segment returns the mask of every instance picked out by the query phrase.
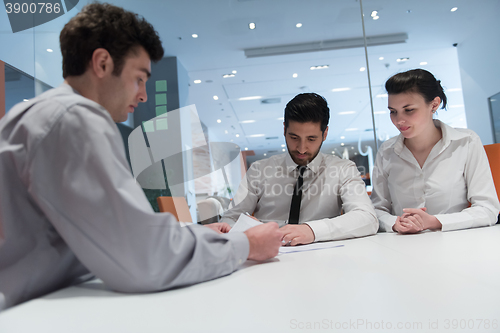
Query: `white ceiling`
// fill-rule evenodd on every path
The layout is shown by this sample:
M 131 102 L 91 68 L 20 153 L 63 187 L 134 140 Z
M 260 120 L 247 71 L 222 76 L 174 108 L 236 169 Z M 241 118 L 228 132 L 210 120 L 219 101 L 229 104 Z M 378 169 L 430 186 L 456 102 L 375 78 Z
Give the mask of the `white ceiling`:
M 243 49 L 337 39 L 363 37 L 359 0 L 353 0 L 168 0 L 118 0 L 109 2 L 139 13 L 154 25 L 163 41 L 167 56 L 176 56 L 188 72 L 190 77 L 189 102 L 196 105 L 201 120 L 220 141 L 233 141 L 241 147 L 256 151 L 258 158 L 270 150 L 281 151 L 283 140 L 282 116 L 286 103 L 298 93 L 315 91 L 328 100 L 331 111 L 329 138 L 323 147 L 325 151 L 339 150 L 341 141 L 349 146 L 357 142 L 360 137 L 368 144 L 373 142 L 372 124 L 367 71 L 360 72 L 360 67 L 367 67 L 364 48 L 357 48 L 245 59 Z M 368 55 L 374 107 L 375 112 L 386 111 L 386 98 L 374 97 L 384 93 L 383 84 L 394 73 L 416 67 L 423 67 L 434 73 L 447 89 L 451 107 L 446 111 L 441 111 L 439 118 L 455 126 L 466 126 L 456 48 L 451 45 L 463 41 L 469 33 L 469 27 L 498 12 L 500 0 L 363 0 L 366 36 L 408 33 L 407 43 L 368 47 Z M 77 7 L 68 14 L 34 29 L 36 37 L 29 31 L 13 35 L 4 17 L 0 13 L 0 39 L 13 47 L 8 51 L 0 51 L 0 58 L 52 85 L 62 82 L 58 36 L 62 26 L 88 1 L 80 1 Z M 388 137 L 398 134 L 385 113 L 374 116 L 379 137 Z M 281 103 L 263 105 L 259 100 L 240 101 L 239 97 L 260 96 L 264 98 L 281 98 Z M 33 69 L 33 57 L 26 53 L 26 44 L 33 45 L 36 64 Z M 310 71 L 309 66 L 329 64 L 329 69 Z M 378 10 L 379 20 L 371 20 L 370 12 Z M 349 87 L 350 91 L 332 92 L 333 88 Z M 238 72 L 233 78 L 221 78 L 234 70 Z M 397 63 L 396 58 L 409 57 L 409 62 Z M 256 30 L 248 29 L 249 22 L 256 22 Z M 245 120 L 255 120 L 255 123 L 239 123 Z M 338 112 L 355 111 L 347 116 Z M 46 48 L 53 48 L 55 52 L 48 54 Z M 196 79 L 203 80 L 199 85 L 192 82 Z M 451 7 L 458 7 L 458 11 L 450 12 Z M 16 48 L 23 49 L 22 54 L 16 53 Z M 191 37 L 194 32 L 200 36 L 195 39 Z M 304 25 L 300 28 L 294 26 L 299 22 Z M 423 66 L 419 65 L 423 60 L 429 64 Z M 213 98 L 214 94 L 220 97 L 216 102 Z M 278 136 L 277 140 L 264 139 Z M 260 134 L 265 137 L 248 137 Z

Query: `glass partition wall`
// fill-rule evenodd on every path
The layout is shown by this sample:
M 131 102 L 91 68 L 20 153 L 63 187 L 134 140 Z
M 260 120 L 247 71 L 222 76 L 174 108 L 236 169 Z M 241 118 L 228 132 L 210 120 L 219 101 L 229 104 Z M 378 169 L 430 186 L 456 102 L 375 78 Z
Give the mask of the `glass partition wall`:
M 500 91 L 500 73 L 493 59 L 498 59 L 500 52 L 498 44 L 500 27 L 494 16 L 500 9 L 498 0 L 483 0 L 479 2 L 443 0 L 438 2 L 430 0 L 395 1 L 385 0 L 312 1 L 284 0 L 267 1 L 249 0 L 202 1 L 152 0 L 145 3 L 126 0 L 109 2 L 144 16 L 158 31 L 165 47 L 165 57 L 173 61 L 177 78 L 148 82 L 149 100 L 146 107 L 157 111 L 147 118 L 128 119 L 126 135 L 139 126 L 147 143 L 148 132 L 178 128 L 190 139 L 182 139 L 183 176 L 189 184 L 170 195 L 186 197 L 190 206 L 195 207 L 197 201 L 213 195 L 231 198 L 237 188 L 248 163 L 287 151 L 283 134 L 283 113 L 286 103 L 301 92 L 315 92 L 327 98 L 331 112 L 328 136 L 322 147 L 322 152 L 353 160 L 358 166 L 368 186 L 371 166 L 379 144 L 399 133 L 390 120 L 384 83 L 392 74 L 414 68 L 426 68 L 441 80 L 449 100 L 449 108 L 439 111 L 438 118 L 455 127 L 469 127 L 478 132 L 485 144 L 493 142 L 487 98 Z M 89 1 L 79 1 L 76 6 L 53 20 L 30 29 L 13 33 L 6 12 L 0 13 L 0 40 L 4 47 L 0 48 L 0 59 L 14 69 L 34 78 L 32 90 L 36 96 L 49 86 L 55 87 L 63 82 L 58 36 L 64 24 Z M 210 143 L 232 143 L 241 154 L 236 158 L 232 147 L 225 158 L 210 150 Z M 170 112 L 189 105 L 196 106 L 188 118 L 169 116 Z M 155 116 L 162 117 L 162 124 L 150 126 L 144 122 Z M 228 168 L 215 167 L 214 155 L 227 162 Z M 171 170 L 162 162 L 163 171 L 157 169 L 159 176 L 180 170 Z M 6 85 L 6 99 L 19 97 Z M 171 92 L 177 94 L 178 104 L 172 104 Z M 150 114 L 140 108 L 135 113 Z M 192 210 L 193 220 L 197 220 L 196 211 Z M 158 91 L 165 81 L 164 91 Z

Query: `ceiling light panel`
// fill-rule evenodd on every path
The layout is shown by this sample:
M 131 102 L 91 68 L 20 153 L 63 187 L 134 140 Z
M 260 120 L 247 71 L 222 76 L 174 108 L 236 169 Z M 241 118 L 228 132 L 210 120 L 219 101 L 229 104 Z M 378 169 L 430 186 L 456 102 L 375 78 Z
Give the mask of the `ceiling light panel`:
M 311 66 L 310 69 L 311 70 L 325 69 L 329 68 L 329 65 L 318 65 L 316 66 Z
M 247 58 L 277 55 L 289 54 L 320 51 L 364 47 L 365 43 L 364 38 L 360 37 L 358 38 L 327 40 L 314 42 L 294 44 L 270 46 L 254 48 L 244 49 L 244 53 Z M 367 46 L 385 45 L 401 43 L 405 43 L 408 38 L 407 33 L 396 33 L 398 34 L 393 34 L 373 36 L 366 36 L 366 42 Z

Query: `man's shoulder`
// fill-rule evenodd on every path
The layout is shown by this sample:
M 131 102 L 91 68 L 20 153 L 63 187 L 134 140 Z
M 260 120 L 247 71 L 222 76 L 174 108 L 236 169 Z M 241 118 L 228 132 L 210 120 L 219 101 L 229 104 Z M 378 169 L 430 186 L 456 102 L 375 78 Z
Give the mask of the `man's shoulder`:
M 263 168 L 267 166 L 282 166 L 286 156 L 285 153 L 283 154 L 273 155 L 273 156 L 253 162 L 252 165 L 253 168 L 259 169 Z
M 318 153 L 322 155 L 323 161 L 326 167 L 330 167 L 334 166 L 337 167 L 341 167 L 355 165 L 355 163 L 350 160 L 341 158 L 332 154 L 330 154 Z
M 39 118 L 43 117 L 48 120 L 52 120 L 56 118 L 61 114 L 69 110 L 75 109 L 77 111 L 82 111 L 88 109 L 102 109 L 99 111 L 105 111 L 100 105 L 76 93 L 70 86 L 63 84 L 58 87 L 49 90 L 27 101 L 16 104 L 7 114 L 11 117 L 16 117 L 33 116 Z M 35 112 L 28 112 L 30 111 L 37 111 Z
M 92 129 L 107 128 L 113 123 L 111 118 L 104 108 L 98 104 L 78 94 L 69 86 L 64 84 L 56 88 L 51 89 L 34 98 L 18 104 L 11 109 L 1 121 L 0 126 L 0 130 L 5 130 L 14 135 L 19 134 L 26 138 L 25 140 L 33 147 L 35 146 L 57 127 L 60 129 L 59 134 L 67 134 L 73 136 L 83 133 L 82 128 Z

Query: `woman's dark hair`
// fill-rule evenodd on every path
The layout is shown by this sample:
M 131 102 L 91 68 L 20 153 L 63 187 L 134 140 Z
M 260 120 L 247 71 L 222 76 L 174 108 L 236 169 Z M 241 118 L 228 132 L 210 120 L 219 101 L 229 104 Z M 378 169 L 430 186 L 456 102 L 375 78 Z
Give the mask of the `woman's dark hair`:
M 443 89 L 439 80 L 438 80 L 429 72 L 423 69 L 415 69 L 397 74 L 388 79 L 385 85 L 388 94 L 397 94 L 411 92 L 418 93 L 423 96 L 426 102 L 429 103 L 436 97 L 440 97 L 442 104 L 442 109 L 446 108 L 447 99 Z
M 309 122 L 320 123 L 321 132 L 324 132 L 328 126 L 330 114 L 326 99 L 325 98 L 315 93 L 303 93 L 296 96 L 286 105 L 284 117 L 285 128 L 288 128 L 289 122 L 290 120 L 302 123 Z
M 145 49 L 152 61 L 157 62 L 163 57 L 164 51 L 158 34 L 150 23 L 136 14 L 109 4 L 93 3 L 86 6 L 65 25 L 60 35 L 60 43 L 63 60 L 63 77 L 82 75 L 86 71 L 94 51 L 99 48 L 105 48 L 110 54 L 114 63 L 113 75 L 120 75 L 126 58 L 130 52 L 134 52 L 136 47 L 141 46 Z

